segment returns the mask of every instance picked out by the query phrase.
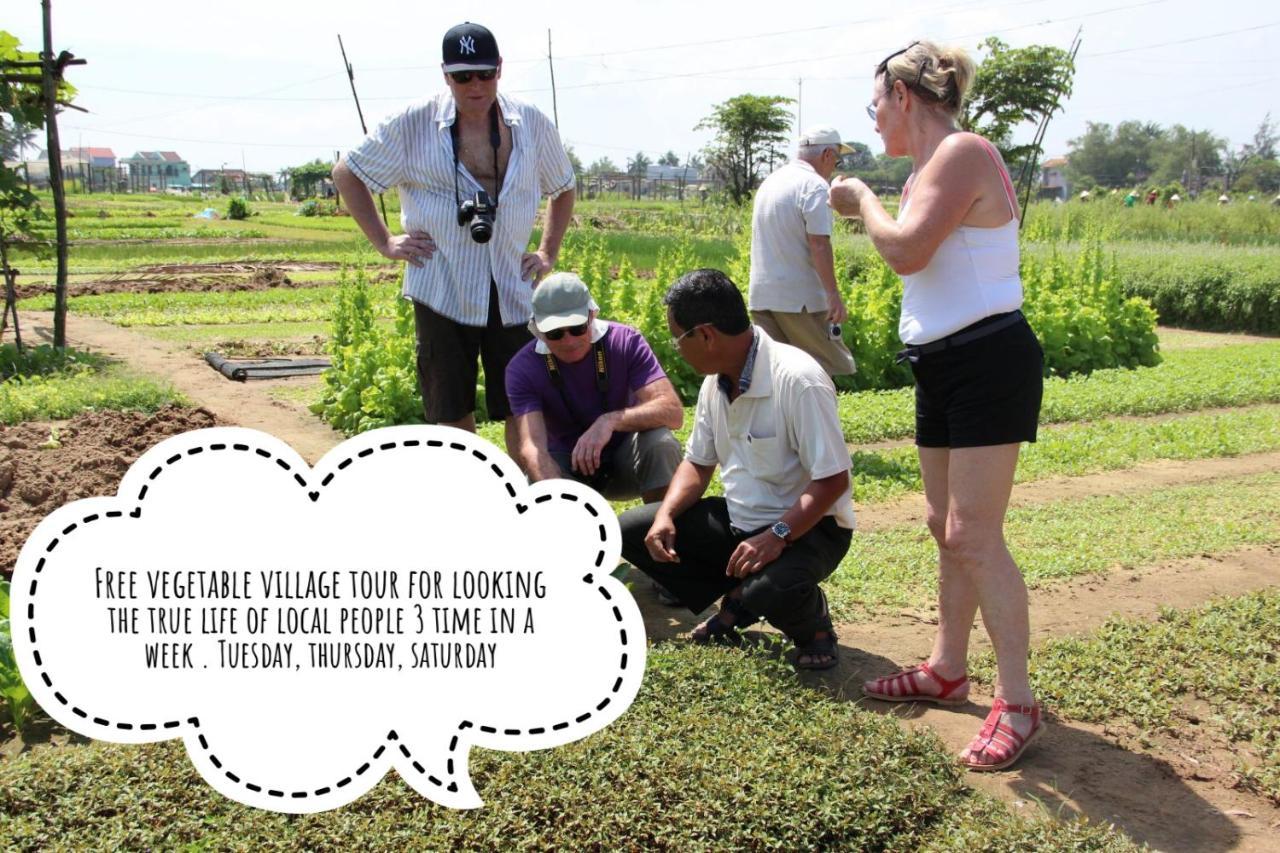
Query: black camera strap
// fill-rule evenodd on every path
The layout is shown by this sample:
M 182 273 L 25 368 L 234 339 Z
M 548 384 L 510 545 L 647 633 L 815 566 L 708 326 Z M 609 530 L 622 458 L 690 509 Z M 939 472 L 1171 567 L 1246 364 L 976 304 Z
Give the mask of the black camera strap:
M 546 366 L 552 382 L 558 391 L 567 410 L 580 431 L 585 432 L 593 423 L 584 418 L 572 403 L 567 392 L 564 378 L 559 369 L 558 363 L 554 355 L 547 351 L 544 356 Z M 603 337 L 592 345 L 595 367 L 595 384 L 600 397 L 600 405 L 602 413 L 608 411 L 607 393 L 609 384 Z
M 501 185 L 501 175 L 499 171 L 499 154 L 501 143 L 501 136 L 499 128 L 499 113 L 496 97 L 490 109 L 490 143 L 493 151 L 495 191 L 492 200 L 494 207 L 497 208 L 498 196 Z M 453 150 L 455 195 L 455 208 L 461 204 L 458 182 L 459 162 L 459 137 L 458 122 L 455 105 L 455 120 L 450 126 L 451 142 Z

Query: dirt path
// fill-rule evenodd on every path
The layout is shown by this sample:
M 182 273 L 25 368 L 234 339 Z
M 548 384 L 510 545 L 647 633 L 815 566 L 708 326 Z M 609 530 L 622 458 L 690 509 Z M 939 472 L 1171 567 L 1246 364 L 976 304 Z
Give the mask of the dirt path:
M 1199 483 L 1211 480 L 1280 470 L 1280 451 L 1204 460 L 1158 460 L 1125 469 L 1075 477 L 1058 476 L 1016 485 L 1011 500 L 1012 508 L 1105 495 L 1139 494 L 1159 489 Z M 857 506 L 858 530 L 871 531 L 899 525 L 925 523 L 925 502 L 922 494 L 913 494 L 897 500 L 875 504 Z
M 153 339 L 91 317 L 72 315 L 68 318 L 68 341 L 72 347 L 89 348 L 125 362 L 136 371 L 166 379 L 195 404 L 208 409 L 223 421 L 268 432 L 288 442 L 310 463 L 314 464 L 323 454 L 342 440 L 342 436 L 299 406 L 270 399 L 266 393 L 270 387 L 290 384 L 288 379 L 242 383 L 229 381 L 210 368 L 201 357 L 179 345 Z M 27 312 L 21 315 L 22 327 L 34 336 L 52 337 L 52 314 L 48 312 Z

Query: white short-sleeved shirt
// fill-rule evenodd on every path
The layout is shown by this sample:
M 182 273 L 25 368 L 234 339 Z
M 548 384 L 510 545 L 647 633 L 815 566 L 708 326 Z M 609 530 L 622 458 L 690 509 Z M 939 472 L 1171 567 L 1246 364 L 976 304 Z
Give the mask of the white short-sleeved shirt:
M 750 309 L 791 312 L 828 310 L 826 292 L 812 262 L 807 235 L 830 235 L 832 231 L 832 212 L 828 204 L 829 184 L 805 161 L 795 159 L 768 176 L 757 190 L 753 206 L 749 305 Z
M 452 94 L 444 92 L 424 103 L 416 104 L 388 118 L 356 148 L 346 154 L 347 165 L 374 193 L 397 187 L 401 201 L 401 226 L 405 231 L 426 230 L 436 242 L 437 252 L 420 267 L 407 264 L 403 294 L 464 325 L 483 326 L 487 323 L 490 279 L 497 283 L 503 325 L 522 323 L 530 318 L 532 284 L 520 278 L 520 260 L 527 245 L 542 196 L 553 197 L 574 186 L 575 177 L 556 128 L 536 107 L 498 94 L 501 116 L 511 130 L 512 149 L 500 194 L 492 239 L 483 245 L 472 240 L 468 228 L 457 225 L 451 128 L 457 113 Z M 461 162 L 457 167 L 458 195 L 462 200 L 473 198 L 481 186 Z
M 686 448 L 686 460 L 705 466 L 719 465 L 731 522 L 741 530 L 752 530 L 775 523 L 793 506 L 812 480 L 851 470 L 851 462 L 837 416 L 833 382 L 812 357 L 798 348 L 773 341 L 761 328 L 755 327 L 759 342 L 749 388 L 731 403 L 713 375 L 707 376 L 699 392 L 693 426 Z M 855 528 L 851 482 L 827 511 L 842 528 Z

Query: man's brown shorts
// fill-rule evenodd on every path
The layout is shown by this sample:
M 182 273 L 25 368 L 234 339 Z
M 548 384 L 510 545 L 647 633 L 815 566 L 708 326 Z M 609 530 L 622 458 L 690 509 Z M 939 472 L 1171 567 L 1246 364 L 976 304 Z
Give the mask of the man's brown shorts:
M 505 388 L 505 369 L 510 360 L 532 337 L 526 325 L 502 326 L 496 285 L 491 284 L 488 323 L 483 327 L 463 325 L 415 301 L 416 359 L 418 381 L 423 400 L 424 417 L 427 423 L 453 423 L 474 412 L 476 403 L 477 357 L 483 364 L 485 375 L 485 398 L 488 417 L 493 420 L 504 420 L 512 414 Z
M 842 340 L 832 340 L 829 335 L 830 326 L 826 311 L 816 312 L 783 312 L 767 310 L 751 310 L 752 318 L 773 340 L 798 347 L 814 357 L 829 376 L 848 375 L 855 373 L 854 358 Z

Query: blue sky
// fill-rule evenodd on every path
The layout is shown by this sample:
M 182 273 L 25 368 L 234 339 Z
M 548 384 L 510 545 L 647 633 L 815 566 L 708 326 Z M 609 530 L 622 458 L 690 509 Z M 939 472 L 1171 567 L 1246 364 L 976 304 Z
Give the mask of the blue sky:
M 106 146 L 122 157 L 141 149 L 176 149 L 196 168 L 240 167 L 262 172 L 333 154 L 356 143 L 362 136 L 335 37 L 341 32 L 369 123 L 441 88 L 440 38 L 451 25 L 470 18 L 493 29 L 505 59 L 502 89 L 553 113 L 546 42 L 551 30 L 561 134 L 586 163 L 606 154 L 620 165 L 638 149 L 653 157 L 672 149 L 682 158 L 707 144 L 709 133 L 692 129 L 718 102 L 745 92 L 798 97 L 801 122 L 834 124 L 846 138 L 881 148 L 863 108 L 870 96 L 872 67 L 884 55 L 922 36 L 975 49 L 984 36 L 995 33 L 1013 46 L 1037 43 L 1066 47 L 1084 26 L 1074 94 L 1050 125 L 1045 154 L 1059 156 L 1090 121 L 1137 119 L 1209 130 L 1237 145 L 1249 139 L 1267 111 L 1280 122 L 1280 72 L 1273 59 L 1280 45 L 1280 9 L 1257 0 L 1212 6 L 1190 0 L 1090 0 L 1070 5 L 1050 0 L 925 0 L 893 11 L 884 3 L 808 4 L 808 14 L 781 14 L 784 4 L 751 1 L 687 3 L 492 2 L 331 4 L 320 2 L 225 0 L 217 4 L 131 0 L 126 4 L 54 0 L 55 49 L 68 49 L 90 62 L 70 73 L 90 114 L 67 113 L 60 119 L 64 146 Z M 39 0 L 8 0 L 2 24 L 35 50 L 41 39 Z

